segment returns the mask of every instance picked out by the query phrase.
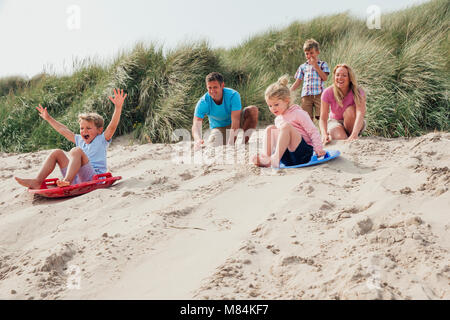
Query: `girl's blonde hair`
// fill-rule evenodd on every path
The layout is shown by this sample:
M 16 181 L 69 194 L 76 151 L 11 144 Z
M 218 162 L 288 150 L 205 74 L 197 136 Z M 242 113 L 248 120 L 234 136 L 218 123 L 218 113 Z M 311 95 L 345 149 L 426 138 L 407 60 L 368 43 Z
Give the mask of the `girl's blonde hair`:
M 272 84 L 266 89 L 265 94 L 265 99 L 274 98 L 291 101 L 291 92 L 288 86 L 289 82 L 289 76 L 287 75 L 283 75 L 285 76 L 280 77 L 277 82 Z
M 338 68 L 342 67 L 347 69 L 349 78 L 349 87 L 353 94 L 355 103 L 359 105 L 362 99 L 357 81 L 356 76 L 352 68 L 349 66 L 345 64 L 339 64 L 337 65 L 336 65 L 333 71 L 333 90 L 335 99 L 337 102 L 339 106 L 343 107 L 343 100 L 345 97 L 343 93 L 335 84 L 336 72 Z
M 79 124 L 82 120 L 93 122 L 96 127 L 98 128 L 102 128 L 104 125 L 104 121 L 103 117 L 96 113 L 81 113 L 83 114 L 79 114 L 78 119 Z

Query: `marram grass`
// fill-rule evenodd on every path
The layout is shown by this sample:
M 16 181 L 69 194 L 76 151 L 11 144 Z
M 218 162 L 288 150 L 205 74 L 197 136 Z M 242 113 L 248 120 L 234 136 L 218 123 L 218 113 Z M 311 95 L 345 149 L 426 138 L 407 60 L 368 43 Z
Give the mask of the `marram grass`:
M 21 77 L 0 78 L 0 152 L 26 152 L 40 149 L 57 148 L 69 149 L 72 145 L 39 117 L 35 108 L 39 103 L 48 108 L 51 115 L 78 133 L 77 115 L 81 112 L 94 111 L 102 115 L 108 125 L 113 112 L 113 106 L 108 97 L 115 88 L 122 88 L 128 95 L 117 132 L 118 135 L 132 133 L 143 142 L 171 142 L 172 132 L 180 128 L 190 129 L 196 101 L 205 93 L 204 77 L 210 72 L 219 71 L 225 76 L 226 86 L 239 90 L 244 106 L 255 105 L 260 108 L 260 121 L 267 122 L 274 120 L 263 100 L 265 88 L 284 74 L 294 75 L 298 66 L 305 61 L 302 45 L 307 38 L 314 38 L 321 43 L 320 59 L 328 62 L 331 71 L 337 63 L 347 63 L 354 68 L 359 82 L 367 94 L 367 114 L 368 126 L 366 134 L 385 137 L 416 136 L 433 130 L 448 131 L 450 120 L 449 91 L 450 81 L 449 41 L 450 1 L 434 0 L 421 5 L 383 15 L 381 21 L 381 30 L 368 30 L 364 21 L 353 17 L 346 13 L 316 18 L 308 22 L 295 22 L 283 29 L 272 29 L 250 38 L 238 46 L 228 49 L 212 49 L 207 42 L 186 43 L 168 51 L 155 44 L 138 44 L 128 52 L 121 52 L 113 62 L 99 63 L 89 59 L 73 63 L 77 66 L 71 76 L 58 76 L 42 73 L 29 80 Z M 333 82 L 330 76 L 326 86 Z

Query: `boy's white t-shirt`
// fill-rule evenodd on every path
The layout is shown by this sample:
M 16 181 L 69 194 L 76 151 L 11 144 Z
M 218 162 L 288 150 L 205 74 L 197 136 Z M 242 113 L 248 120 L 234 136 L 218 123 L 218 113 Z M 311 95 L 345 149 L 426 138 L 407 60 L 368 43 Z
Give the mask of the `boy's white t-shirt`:
M 90 144 L 86 144 L 85 142 L 79 134 L 76 134 L 75 137 L 76 146 L 81 148 L 87 156 L 96 174 L 101 174 L 107 172 L 107 156 L 106 158 L 107 149 L 111 141 L 111 140 L 107 141 L 104 136 L 104 133 L 96 136 Z

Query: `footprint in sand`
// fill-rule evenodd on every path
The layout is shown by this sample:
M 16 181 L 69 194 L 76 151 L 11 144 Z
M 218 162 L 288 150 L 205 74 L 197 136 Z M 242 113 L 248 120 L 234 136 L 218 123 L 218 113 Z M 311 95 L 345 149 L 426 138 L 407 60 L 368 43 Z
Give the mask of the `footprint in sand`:
M 183 181 L 189 180 L 194 178 L 195 177 L 191 172 L 187 171 L 179 175 Z
M 319 210 L 323 211 L 327 211 L 331 210 L 335 208 L 335 205 L 334 204 L 327 201 L 323 201 L 325 202 L 322 205 L 319 209 Z
M 364 217 L 360 219 L 348 230 L 348 235 L 352 238 L 356 238 L 360 236 L 364 235 L 368 233 L 372 230 L 374 225 L 372 220 L 368 217 Z

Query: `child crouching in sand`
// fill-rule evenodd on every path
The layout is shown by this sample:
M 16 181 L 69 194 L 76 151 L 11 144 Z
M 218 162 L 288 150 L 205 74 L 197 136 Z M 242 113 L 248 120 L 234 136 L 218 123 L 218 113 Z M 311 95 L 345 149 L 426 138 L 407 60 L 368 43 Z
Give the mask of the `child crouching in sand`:
M 57 181 L 57 186 L 62 187 L 83 182 L 91 181 L 94 175 L 107 172 L 106 157 L 106 151 L 117 128 L 120 118 L 124 101 L 127 96 L 123 94 L 123 90 L 114 90 L 115 97 L 109 97 L 115 106 L 114 113 L 110 123 L 103 134 L 104 119 L 99 115 L 94 113 L 83 114 L 79 115 L 80 134 L 76 135 L 65 126 L 51 117 L 45 108 L 40 105 L 36 108 L 39 112 L 41 117 L 45 120 L 58 132 L 70 141 L 77 145 L 69 153 L 69 157 L 67 157 L 63 150 L 54 150 L 45 161 L 40 171 L 34 179 L 23 179 L 15 177 L 16 181 L 20 184 L 31 189 L 40 189 L 42 183 L 53 171 L 57 163 L 58 164 L 64 177 L 63 180 Z
M 274 125 L 269 126 L 266 130 L 265 153 L 254 156 L 252 160 L 255 165 L 263 167 L 267 167 L 271 166 L 278 169 L 280 162 L 287 166 L 297 165 L 309 162 L 315 150 L 318 157 L 324 156 L 326 152 L 323 149 L 320 135 L 318 130 L 314 125 L 308 113 L 296 105 L 291 104 L 291 92 L 288 86 L 288 76 L 283 76 L 275 83 L 268 87 L 265 93 L 265 100 L 271 112 L 276 116 Z

